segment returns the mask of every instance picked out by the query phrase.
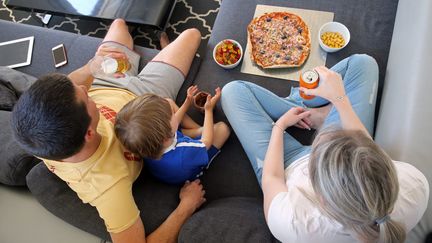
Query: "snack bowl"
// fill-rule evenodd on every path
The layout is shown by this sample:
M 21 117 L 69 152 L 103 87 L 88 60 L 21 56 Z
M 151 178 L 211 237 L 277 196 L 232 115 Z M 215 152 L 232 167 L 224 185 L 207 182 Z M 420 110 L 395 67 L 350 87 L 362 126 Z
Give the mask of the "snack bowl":
M 318 40 L 321 47 L 324 51 L 329 52 L 334 52 L 338 51 L 342 49 L 349 43 L 350 39 L 350 33 L 347 27 L 344 25 L 338 22 L 328 22 L 321 26 L 321 27 L 318 33 Z M 338 33 L 344 40 L 344 42 L 342 46 L 336 47 L 332 47 L 324 43 L 322 39 L 323 34 L 328 33 L 328 32 L 333 33 Z M 329 38 L 333 40 L 335 39 L 333 38 Z
M 243 55 L 243 51 L 242 47 L 238 41 L 231 39 L 225 39 L 221 41 L 214 47 L 213 52 L 213 58 L 216 63 L 223 68 L 227 69 L 231 69 L 236 67 L 241 61 Z

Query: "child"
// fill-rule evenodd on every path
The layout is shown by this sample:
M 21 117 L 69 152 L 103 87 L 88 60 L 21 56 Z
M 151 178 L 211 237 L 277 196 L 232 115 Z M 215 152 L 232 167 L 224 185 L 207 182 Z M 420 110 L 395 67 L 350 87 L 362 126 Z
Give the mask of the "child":
M 172 100 L 163 98 L 153 94 L 147 94 L 136 98 L 124 106 L 117 115 L 115 127 L 115 132 L 118 138 L 125 148 L 145 159 L 146 165 L 154 176 L 160 180 L 172 184 L 178 184 L 183 183 L 187 180 L 193 180 L 201 175 L 204 167 L 208 166 L 212 159 L 219 153 L 222 146 L 229 137 L 230 131 L 227 125 L 222 122 L 213 124 L 213 110 L 221 95 L 220 87 L 216 89 L 215 97 L 208 96 L 204 106 L 205 114 L 203 128 L 185 114 L 192 102 L 194 97 L 198 90 L 197 86 L 190 86 L 187 91 L 187 97 L 180 108 Z

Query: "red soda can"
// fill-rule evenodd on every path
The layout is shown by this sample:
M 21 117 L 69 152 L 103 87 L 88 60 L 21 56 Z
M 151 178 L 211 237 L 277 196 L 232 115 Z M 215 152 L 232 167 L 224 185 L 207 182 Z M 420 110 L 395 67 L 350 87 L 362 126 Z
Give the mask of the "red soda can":
M 316 71 L 312 70 L 308 70 L 300 74 L 300 87 L 303 87 L 309 89 L 313 89 L 317 87 L 318 87 L 319 81 L 319 75 Z M 300 91 L 300 96 L 304 99 L 309 100 L 314 98 L 316 96 L 311 95 L 307 95 L 303 93 L 305 92 Z

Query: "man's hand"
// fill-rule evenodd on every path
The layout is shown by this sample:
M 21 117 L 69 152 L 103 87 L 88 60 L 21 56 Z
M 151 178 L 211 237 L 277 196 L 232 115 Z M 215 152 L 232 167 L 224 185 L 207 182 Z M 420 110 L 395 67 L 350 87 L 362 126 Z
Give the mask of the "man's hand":
M 277 126 L 284 130 L 289 127 L 294 125 L 301 126 L 299 127 L 304 126 L 304 122 L 303 120 L 308 118 L 310 116 L 310 112 L 305 109 L 301 107 L 294 107 L 289 110 L 283 115 L 280 117 L 276 123 Z
M 205 190 L 203 190 L 203 187 L 199 179 L 196 179 L 196 180 L 192 182 L 186 181 L 180 192 L 179 196 L 180 200 L 180 205 L 185 208 L 191 211 L 188 212 L 191 214 L 203 204 L 206 200 L 204 196 L 205 194 Z
M 128 57 L 127 56 L 121 49 L 111 46 L 103 44 L 98 48 L 98 49 L 95 54 L 95 56 L 105 56 L 110 57 L 117 60 L 120 59 L 122 59 L 128 61 Z M 122 73 L 118 72 L 113 74 L 115 76 L 113 77 L 120 78 L 124 77 L 126 76 Z
M 103 44 L 98 48 L 98 49 L 95 54 L 97 56 L 109 56 L 115 59 L 127 59 L 127 57 L 125 53 L 120 49 L 115 47 Z
M 208 94 L 206 102 L 204 106 L 205 111 L 209 111 L 213 110 L 219 100 L 221 96 L 221 91 L 220 87 L 219 87 L 215 89 L 215 94 L 212 98 L 210 94 L 209 96 Z

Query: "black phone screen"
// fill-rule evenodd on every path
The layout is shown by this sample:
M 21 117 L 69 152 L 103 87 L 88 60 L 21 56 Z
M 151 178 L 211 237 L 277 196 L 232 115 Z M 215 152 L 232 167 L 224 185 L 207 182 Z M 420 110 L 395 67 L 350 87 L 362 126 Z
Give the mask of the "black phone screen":
M 66 56 L 64 51 L 64 47 L 62 46 L 60 47 L 59 47 L 55 49 L 53 49 L 53 55 L 55 64 L 57 64 L 62 63 L 66 61 Z

